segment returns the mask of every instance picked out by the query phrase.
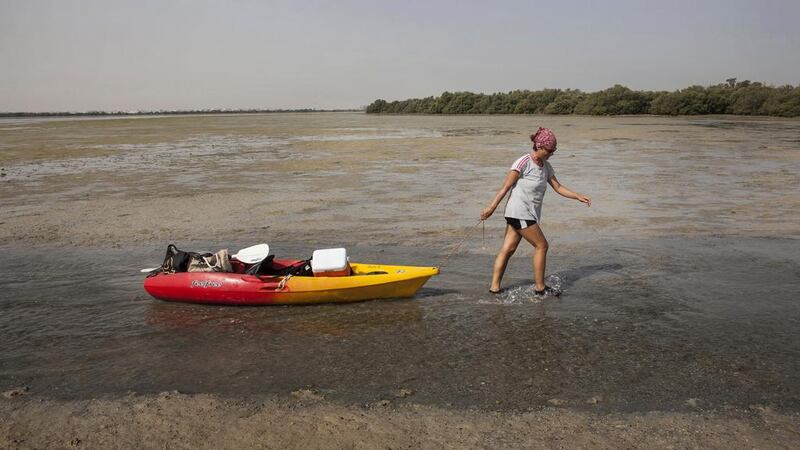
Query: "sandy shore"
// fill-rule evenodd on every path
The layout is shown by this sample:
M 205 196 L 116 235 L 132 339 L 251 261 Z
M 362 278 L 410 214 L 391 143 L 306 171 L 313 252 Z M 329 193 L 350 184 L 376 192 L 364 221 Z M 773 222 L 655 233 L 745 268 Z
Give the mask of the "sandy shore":
M 410 404 L 394 407 L 389 400 L 369 405 L 346 407 L 328 403 L 311 391 L 298 391 L 293 394 L 294 400 L 254 403 L 247 400 L 226 400 L 214 396 L 165 393 L 155 396 L 131 396 L 124 398 L 60 402 L 19 396 L 0 400 L 0 447 L 5 448 L 292 448 L 574 448 L 796 448 L 800 445 L 799 416 L 778 414 L 768 408 L 753 406 L 749 409 L 721 412 L 621 414 L 596 414 L 553 407 L 526 413 L 502 413 L 448 410 Z

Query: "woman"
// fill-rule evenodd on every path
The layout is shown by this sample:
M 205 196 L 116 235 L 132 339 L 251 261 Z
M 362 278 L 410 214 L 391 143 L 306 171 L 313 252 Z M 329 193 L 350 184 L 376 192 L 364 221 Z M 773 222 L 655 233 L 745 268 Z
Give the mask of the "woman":
M 534 294 L 539 298 L 549 295 L 558 296 L 561 292 L 545 285 L 544 278 L 548 243 L 540 227 L 542 202 L 548 182 L 557 193 L 565 197 L 577 200 L 591 207 L 591 199 L 577 193 L 560 184 L 548 159 L 556 152 L 557 144 L 555 134 L 549 129 L 540 127 L 536 133 L 530 136 L 532 143 L 532 151 L 516 160 L 510 169 L 503 184 L 493 201 L 480 215 L 482 221 L 490 217 L 507 193 L 511 191 L 505 209 L 504 215 L 507 223 L 503 245 L 495 260 L 490 292 L 496 294 L 500 292 L 500 284 L 509 259 L 514 253 L 522 237 L 534 246 L 533 265 L 535 280 Z

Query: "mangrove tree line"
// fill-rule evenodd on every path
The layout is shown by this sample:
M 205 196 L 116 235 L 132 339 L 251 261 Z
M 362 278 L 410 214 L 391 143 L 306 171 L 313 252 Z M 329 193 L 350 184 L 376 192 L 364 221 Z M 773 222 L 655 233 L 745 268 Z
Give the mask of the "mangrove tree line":
M 723 83 L 707 87 L 693 86 L 675 91 L 635 91 L 619 84 L 601 91 L 588 93 L 572 89 L 517 90 L 504 93 L 487 94 L 467 92 L 444 92 L 439 96 L 388 102 L 382 99 L 376 100 L 366 108 L 366 113 L 437 114 L 556 114 L 611 115 L 634 114 L 681 115 L 722 114 L 800 117 L 800 84 L 796 87 L 790 85 L 775 87 L 747 80 L 738 82 L 734 77 Z

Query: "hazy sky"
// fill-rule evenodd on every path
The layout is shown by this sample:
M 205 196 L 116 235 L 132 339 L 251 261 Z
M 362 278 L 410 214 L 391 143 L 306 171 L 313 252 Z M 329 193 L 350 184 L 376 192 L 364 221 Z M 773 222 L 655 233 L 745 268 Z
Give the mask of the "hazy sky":
M 695 84 L 715 84 L 731 77 L 775 84 L 800 84 L 800 0 L 708 1 L 609 1 L 378 1 L 226 1 L 0 0 L 0 111 L 59 111 L 211 108 L 346 108 L 363 106 L 378 98 L 391 100 L 438 95 L 444 91 L 498 92 L 518 89 L 573 88 L 592 92 L 619 83 L 635 89 L 672 90 Z

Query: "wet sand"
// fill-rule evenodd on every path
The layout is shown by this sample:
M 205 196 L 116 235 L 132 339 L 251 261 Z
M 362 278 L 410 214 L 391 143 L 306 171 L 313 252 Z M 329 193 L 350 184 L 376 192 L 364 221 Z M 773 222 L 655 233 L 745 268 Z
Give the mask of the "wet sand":
M 800 316 L 795 294 L 800 288 L 800 146 L 798 121 L 754 118 L 703 118 L 462 117 L 376 116 L 344 113 L 79 120 L 0 120 L 0 236 L 6 256 L 17 263 L 1 273 L 0 329 L 6 343 L 0 350 L 0 440 L 0 447 L 195 447 L 343 447 L 638 447 L 797 448 L 800 346 L 795 335 Z M 488 271 L 503 230 L 500 214 L 487 221 L 485 239 L 480 227 L 416 299 L 300 308 L 217 308 L 156 302 L 143 293 L 138 268 L 158 264 L 168 241 L 189 249 L 236 248 L 267 240 L 278 255 L 302 257 L 321 246 L 347 245 L 355 260 L 427 265 L 437 263 L 474 224 L 513 160 L 526 151 L 526 135 L 535 124 L 555 128 L 560 146 L 552 161 L 561 182 L 594 198 L 589 210 L 548 192 L 542 226 L 551 243 L 548 271 L 568 289 L 562 298 L 536 302 L 530 295 L 530 250 L 523 245 L 509 268 L 503 297 L 487 297 Z
M 503 173 L 527 148 L 530 127 L 541 124 L 557 129 L 560 147 L 553 163 L 562 184 L 591 195 L 597 207 L 585 210 L 549 192 L 543 225 L 568 237 L 711 235 L 798 236 L 800 195 L 787 195 L 799 186 L 798 121 L 774 119 L 621 117 L 615 118 L 489 116 L 469 117 L 372 116 L 341 113 L 205 117 L 173 117 L 102 120 L 30 121 L 0 125 L 0 167 L 6 175 L 0 181 L 0 197 L 4 213 L 0 235 L 3 242 L 29 246 L 143 245 L 173 242 L 263 239 L 296 242 L 306 241 L 434 246 L 457 239 L 473 224 L 502 181 Z M 492 238 L 502 233 L 502 219 L 495 217 L 486 228 Z
M 351 448 L 362 449 L 385 448 L 548 448 L 796 448 L 798 440 L 797 416 L 783 416 L 768 409 L 755 407 L 741 411 L 688 413 L 594 414 L 554 408 L 518 414 L 449 410 L 415 405 L 394 407 L 392 401 L 348 409 L 315 398 L 263 403 L 225 400 L 203 394 L 190 396 L 164 392 L 156 396 L 62 402 L 45 401 L 14 405 L 0 402 L 0 415 L 13 419 L 0 422 L 0 445 L 4 448 L 225 448 L 315 448 L 328 449 Z

